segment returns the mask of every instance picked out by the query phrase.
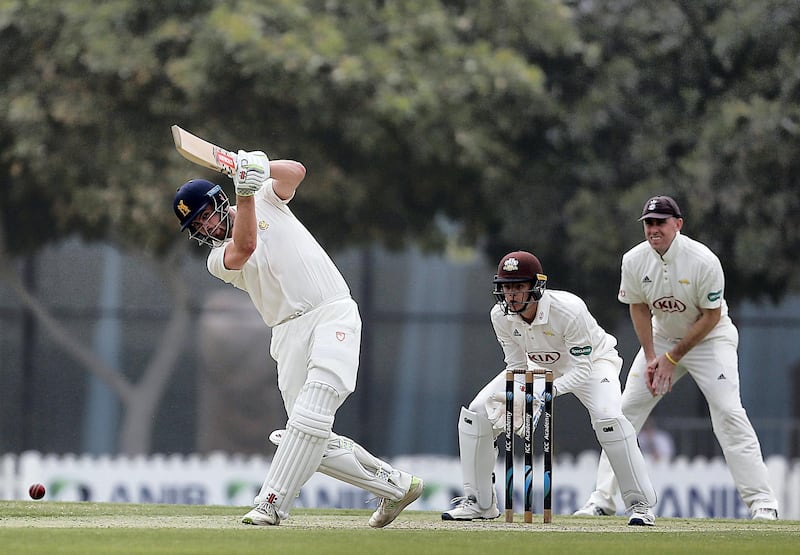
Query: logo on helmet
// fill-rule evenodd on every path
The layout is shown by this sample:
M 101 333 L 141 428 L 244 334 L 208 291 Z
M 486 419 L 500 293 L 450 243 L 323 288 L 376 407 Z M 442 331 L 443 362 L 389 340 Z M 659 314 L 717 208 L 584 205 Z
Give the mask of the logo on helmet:
M 511 257 L 504 262 L 503 269 L 505 271 L 519 271 L 519 262 L 517 258 Z
M 176 208 L 184 217 L 188 215 L 191 211 L 190 207 L 188 207 L 185 203 L 183 199 L 182 198 L 176 206 Z

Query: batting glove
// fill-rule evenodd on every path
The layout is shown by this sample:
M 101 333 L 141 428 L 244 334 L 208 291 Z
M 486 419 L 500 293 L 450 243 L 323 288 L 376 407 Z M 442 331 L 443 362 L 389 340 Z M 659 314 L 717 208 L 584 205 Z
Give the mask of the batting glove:
M 233 177 L 236 193 L 239 196 L 251 196 L 261 189 L 263 185 L 270 176 L 269 160 L 266 154 L 261 151 L 254 151 L 250 152 L 239 150 L 238 155 L 237 170 Z

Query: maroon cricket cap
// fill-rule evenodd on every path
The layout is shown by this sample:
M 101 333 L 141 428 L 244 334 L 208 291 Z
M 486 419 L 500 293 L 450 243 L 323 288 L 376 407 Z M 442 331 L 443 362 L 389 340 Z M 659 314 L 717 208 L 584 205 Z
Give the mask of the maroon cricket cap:
M 644 205 L 639 221 L 649 218 L 665 219 L 671 217 L 682 218 L 682 214 L 675 200 L 668 196 L 655 196 L 648 200 Z

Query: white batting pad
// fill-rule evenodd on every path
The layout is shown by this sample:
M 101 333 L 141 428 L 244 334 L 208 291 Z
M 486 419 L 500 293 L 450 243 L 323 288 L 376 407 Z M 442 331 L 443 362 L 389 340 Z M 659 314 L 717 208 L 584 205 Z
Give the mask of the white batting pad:
M 322 473 L 344 482 L 361 488 L 380 497 L 385 497 L 396 501 L 403 497 L 409 488 L 412 476 L 407 473 L 395 469 L 388 463 L 374 456 L 352 439 L 332 433 L 318 470 Z M 283 439 L 286 430 L 275 430 L 270 434 L 269 439 L 274 445 L 279 445 Z
M 289 418 L 286 431 L 274 456 L 269 471 L 259 494 L 255 499 L 255 503 L 268 501 L 274 504 L 282 518 L 286 517 L 301 487 L 319 467 L 324 452 L 327 447 L 334 419 L 334 412 L 339 403 L 338 394 L 334 388 L 319 382 L 312 382 L 305 385 L 295 403 L 293 411 Z

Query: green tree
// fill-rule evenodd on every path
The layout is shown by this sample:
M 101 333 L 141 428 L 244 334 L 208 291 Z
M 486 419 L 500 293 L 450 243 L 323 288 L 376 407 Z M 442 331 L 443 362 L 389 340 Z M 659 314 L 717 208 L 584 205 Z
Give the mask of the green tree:
M 580 13 L 577 22 L 586 41 L 596 45 L 599 61 L 589 72 L 586 92 L 572 105 L 578 132 L 574 166 L 582 186 L 565 206 L 569 216 L 567 250 L 579 275 L 596 277 L 618 267 L 619 255 L 642 238 L 641 226 L 634 222 L 645 199 L 655 194 L 672 194 L 682 205 L 686 218 L 684 232 L 707 243 L 720 256 L 727 273 L 726 296 L 733 301 L 763 298 L 778 300 L 793 286 L 796 291 L 799 277 L 791 253 L 798 250 L 800 235 L 791 217 L 800 209 L 797 150 L 800 145 L 800 93 L 797 70 L 800 42 L 795 30 L 800 22 L 800 6 L 795 2 L 772 0 L 763 2 L 671 1 L 613 1 L 592 3 L 589 10 Z
M 184 246 L 165 234 L 171 189 L 164 184 L 177 182 L 180 174 L 163 142 L 151 136 L 168 125 L 168 105 L 175 102 L 161 72 L 162 48 L 180 28 L 180 2 L 165 21 L 156 7 L 139 9 L 135 2 L 65 2 L 57 5 L 45 2 L 4 2 L 0 10 L 0 44 L 4 79 L 0 163 L 4 194 L 0 206 L 0 275 L 60 347 L 111 387 L 127 409 L 119 440 L 123 453 L 147 452 L 153 417 L 189 328 L 188 292 L 176 265 Z M 44 303 L 30 293 L 14 269 L 13 259 L 70 236 L 79 236 L 88 241 L 106 241 L 149 258 L 172 293 L 175 306 L 153 355 L 137 383 L 127 379 L 117 369 L 109 367 L 47 311 Z M 156 20 L 161 25 L 148 28 Z
M 264 148 L 273 157 L 301 158 L 311 171 L 296 206 L 315 233 L 331 246 L 378 241 L 397 248 L 413 240 L 432 248 L 442 245 L 441 218 L 461 224 L 466 243 L 487 234 L 494 221 L 494 191 L 513 176 L 520 159 L 529 156 L 508 144 L 530 145 L 530 128 L 518 122 L 551 118 L 555 109 L 545 92 L 543 71 L 512 45 L 541 35 L 542 53 L 557 48 L 543 40 L 563 42 L 566 50 L 577 38 L 558 6 L 547 2 L 516 2 L 519 18 L 503 12 L 507 35 L 486 22 L 486 8 L 417 1 L 400 3 L 296 1 L 162 2 L 157 5 L 121 0 L 110 2 L 5 2 L 0 5 L 0 32 L 6 88 L 3 97 L 0 168 L 7 193 L 0 201 L 0 254 L 4 279 L 64 349 L 112 386 L 126 406 L 120 450 L 131 453 L 149 450 L 149 423 L 188 330 L 188 298 L 176 269 L 188 242 L 177 234 L 170 204 L 175 185 L 200 172 L 174 153 L 168 128 L 174 122 L 229 148 Z M 140 381 L 131 382 L 103 363 L 70 335 L 20 281 L 10 260 L 74 234 L 88 241 L 105 241 L 152 258 L 176 300 L 173 318 Z

